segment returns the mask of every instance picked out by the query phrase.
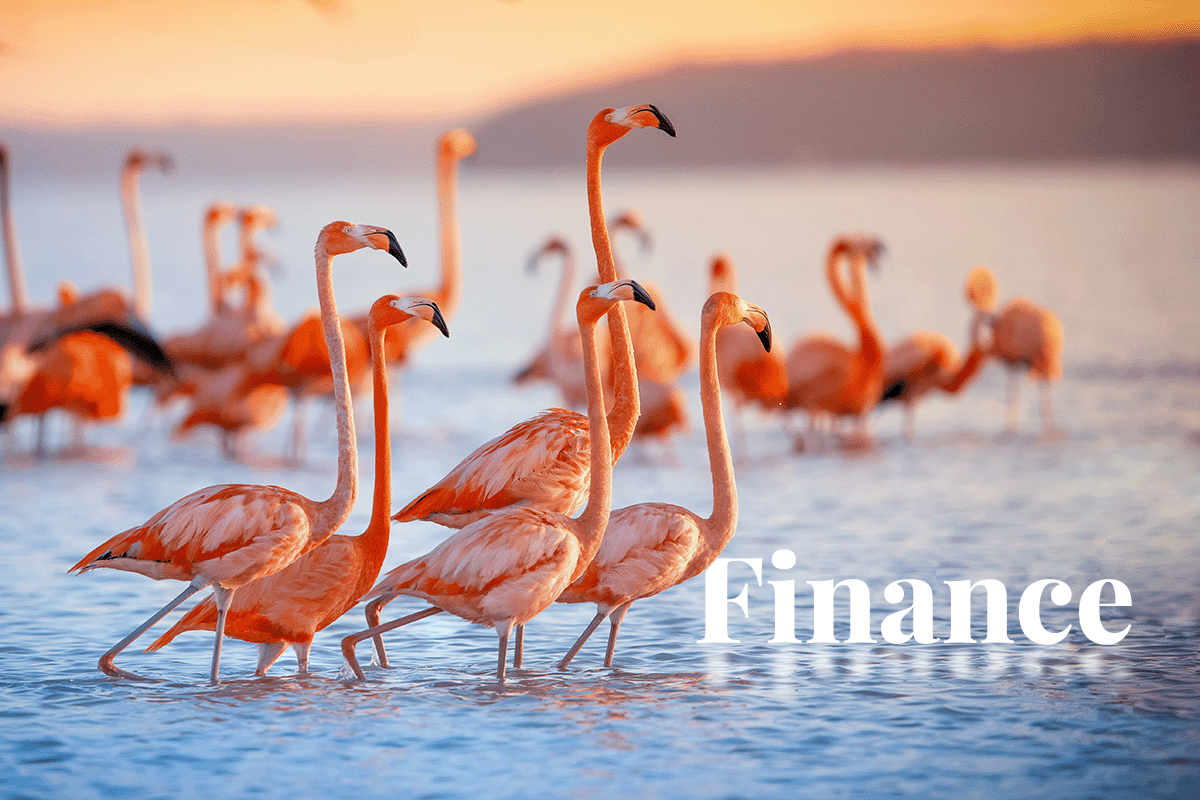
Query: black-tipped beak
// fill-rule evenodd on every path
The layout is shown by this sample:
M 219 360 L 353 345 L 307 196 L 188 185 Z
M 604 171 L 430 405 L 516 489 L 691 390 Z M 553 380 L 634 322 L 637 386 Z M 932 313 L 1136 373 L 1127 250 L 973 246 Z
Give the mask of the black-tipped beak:
M 648 104 L 648 108 L 654 115 L 658 121 L 658 127 L 672 137 L 676 137 L 676 132 L 672 124 L 667 117 L 652 104 Z
M 656 307 L 652 299 L 642 286 L 635 281 L 631 280 L 627 282 L 631 287 L 633 291 L 633 300 L 640 303 L 644 304 L 652 310 L 656 310 Z
M 447 339 L 450 336 L 448 327 L 440 310 L 436 303 L 430 302 L 429 304 L 432 308 L 434 313 L 433 314 L 432 324 L 436 326 Z
M 772 341 L 772 337 L 769 318 L 763 330 L 756 332 L 763 345 L 765 351 L 770 353 Z
M 7 422 L 8 418 L 9 410 L 9 404 L 0 404 L 0 426 Z
M 394 234 L 389 230 L 380 231 L 385 234 L 388 240 L 388 253 L 397 259 L 404 268 L 408 266 L 406 258 Z

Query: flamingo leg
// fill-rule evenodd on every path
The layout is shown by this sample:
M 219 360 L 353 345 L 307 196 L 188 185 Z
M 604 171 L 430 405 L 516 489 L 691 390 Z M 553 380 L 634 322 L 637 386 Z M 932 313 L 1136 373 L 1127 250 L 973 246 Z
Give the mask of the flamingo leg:
M 398 595 L 385 595 L 369 602 L 364 609 L 368 628 L 378 627 L 381 623 L 381 615 L 383 607 Z M 375 634 L 373 638 L 377 659 L 381 668 L 391 668 L 388 659 L 381 634 Z
M 517 625 L 514 645 L 513 660 L 513 668 L 519 668 L 522 666 L 523 656 L 524 630 L 524 625 Z
M 605 618 L 607 617 L 609 612 L 602 611 L 598 611 L 596 615 L 578 638 L 571 648 L 560 661 L 557 669 L 564 670 L 579 651 L 590 636 Z
M 160 620 L 193 594 L 206 586 L 206 582 L 192 582 L 177 597 L 153 615 L 140 626 L 116 644 L 99 659 L 98 666 L 101 671 L 108 675 L 133 680 L 152 680 L 116 667 L 114 661 L 116 656 Z
M 270 642 L 268 643 L 259 643 L 258 648 L 259 656 L 255 674 L 258 676 L 265 676 L 271 665 L 277 660 L 287 647 L 286 642 Z
M 311 641 L 307 642 L 297 642 L 292 645 L 297 657 L 297 670 L 299 674 L 307 674 L 309 671 L 308 664 L 311 645 Z
M 342 649 L 345 658 L 358 680 L 365 680 L 365 674 L 358 663 L 355 653 L 355 645 L 364 639 L 373 637 L 396 628 L 442 612 L 442 608 L 430 607 L 423 610 L 378 626 L 372 627 L 346 637 L 342 640 Z
M 219 667 L 226 619 L 235 589 L 227 589 L 218 585 L 214 585 L 213 590 L 214 601 L 218 610 L 218 615 L 216 623 L 215 637 L 210 676 L 210 682 L 219 683 Z
M 1020 374 L 1015 368 L 1009 368 L 1008 373 L 1008 378 L 1006 408 L 1006 431 L 1011 434 L 1015 434 L 1018 430 L 1019 418 L 1019 410 L 1018 406 Z
M 611 667 L 618 630 L 621 623 L 633 600 L 631 600 L 619 607 L 611 614 L 610 621 L 610 633 L 608 641 L 604 663 L 604 667 Z
M 1041 406 L 1043 422 L 1043 431 L 1046 436 L 1055 432 L 1055 427 L 1052 396 L 1052 388 L 1049 380 L 1041 380 Z
M 507 657 L 508 641 L 511 625 L 511 620 L 506 620 L 501 622 L 497 623 L 496 628 L 498 639 L 498 654 L 497 681 L 504 684 Z
M 904 422 L 903 435 L 906 442 L 911 444 L 915 437 L 915 404 L 910 403 L 906 403 L 904 407 Z

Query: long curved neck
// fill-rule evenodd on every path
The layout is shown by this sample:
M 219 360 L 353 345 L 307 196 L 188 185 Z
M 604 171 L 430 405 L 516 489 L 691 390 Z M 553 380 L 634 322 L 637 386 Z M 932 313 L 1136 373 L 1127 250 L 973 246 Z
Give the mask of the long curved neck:
M 865 363 L 874 364 L 881 363 L 884 356 L 884 348 L 871 316 L 864 277 L 865 263 L 861 257 L 842 247 L 834 247 L 828 254 L 826 266 L 827 277 L 834 295 L 854 324 L 859 335 L 860 345 L 858 358 Z M 848 290 L 843 281 L 838 266 L 842 256 L 848 258 L 851 276 L 851 286 Z
M 335 489 L 330 498 L 322 503 L 323 516 L 321 536 L 326 536 L 339 528 L 345 521 L 357 498 L 358 468 L 354 420 L 349 400 L 350 392 L 343 339 L 332 286 L 332 256 L 328 254 L 323 241 L 318 241 L 316 253 L 316 278 L 323 330 L 331 364 L 338 447 L 337 478 Z
M 612 431 L 613 457 L 618 460 L 632 439 L 640 411 L 640 402 L 637 389 L 637 379 L 627 316 L 623 304 L 618 303 L 607 313 L 611 345 L 614 382 L 614 403 L 609 420 Z M 601 163 L 605 146 L 589 138 L 587 150 L 587 191 L 592 239 L 600 281 L 605 283 L 617 280 L 615 263 L 608 229 L 605 220 L 601 191 Z
M 203 236 L 203 241 L 206 271 L 210 298 L 210 308 L 214 315 L 222 311 L 225 305 L 222 281 L 222 269 L 220 259 L 220 232 L 221 218 L 214 216 L 208 216 L 205 221 Z
M 561 273 L 553 312 L 550 323 L 550 337 L 566 330 L 566 325 L 563 320 L 566 311 L 569 305 L 575 282 L 575 260 L 573 252 L 569 250 L 563 250 L 563 256 Z
M 722 549 L 732 537 L 737 524 L 738 506 L 732 459 L 723 418 L 716 357 L 716 336 L 718 328 L 712 316 L 706 315 L 702 324 L 700 362 L 700 386 L 702 409 L 714 492 L 713 511 L 702 534 L 708 546 Z
M 375 448 L 375 473 L 371 517 L 367 528 L 362 537 L 367 553 L 367 558 L 375 567 L 376 576 L 386 554 L 389 540 L 392 499 L 391 482 L 391 452 L 389 414 L 388 378 L 385 359 L 381 357 L 383 350 L 383 332 L 368 322 L 368 330 L 372 375 Z
M 983 322 L 984 313 L 977 311 L 971 327 L 973 335 L 971 349 L 955 374 L 942 381 L 938 385 L 941 390 L 951 394 L 956 394 L 970 382 L 986 362 L 988 351 L 978 340 L 978 336 L 974 334 Z
M 139 315 L 148 322 L 151 309 L 151 300 L 152 290 L 148 246 L 141 216 L 139 198 L 139 185 L 140 167 L 127 165 L 122 173 L 121 190 L 132 265 L 135 305 Z
M 19 254 L 11 208 L 10 181 L 7 152 L 0 147 L 0 223 L 4 235 L 5 254 L 11 298 L 12 312 L 13 316 L 21 316 L 28 308 L 28 299 Z
M 581 550 L 573 579 L 583 572 L 598 550 L 610 516 L 612 485 L 612 446 L 604 404 L 604 392 L 599 369 L 595 339 L 596 320 L 580 323 L 588 401 L 590 481 L 588 502 L 576 521 L 576 533 L 580 541 Z
M 462 265 L 460 228 L 457 211 L 457 158 L 449 154 L 440 154 L 438 160 L 439 221 L 442 270 L 441 296 L 438 303 L 445 319 L 450 322 L 457 309 L 461 293 L 461 269 Z

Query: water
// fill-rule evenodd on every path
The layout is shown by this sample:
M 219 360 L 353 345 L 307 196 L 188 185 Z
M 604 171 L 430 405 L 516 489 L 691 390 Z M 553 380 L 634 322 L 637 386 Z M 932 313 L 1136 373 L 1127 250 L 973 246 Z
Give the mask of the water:
M 635 604 L 622 627 L 614 670 L 602 670 L 603 628 L 564 674 L 553 666 L 594 613 L 589 606 L 555 606 L 528 626 L 526 661 L 502 689 L 494 683 L 495 635 L 451 617 L 435 617 L 389 635 L 394 670 L 370 669 L 365 684 L 342 680 L 338 639 L 363 625 L 358 608 L 316 638 L 310 676 L 296 676 L 290 652 L 259 680 L 252 646 L 228 641 L 219 687 L 206 683 L 211 637 L 192 632 L 157 654 L 124 653 L 122 664 L 163 681 L 134 685 L 97 672 L 96 657 L 181 588 L 120 572 L 67 576 L 64 571 L 92 546 L 200 486 L 229 481 L 275 483 L 323 498 L 333 487 L 334 438 L 328 409 L 311 409 L 311 467 L 226 463 L 208 437 L 175 444 L 137 396 L 124 423 L 92 431 L 87 455 L 31 460 L 25 423 L 8 435 L 0 481 L 0 630 L 0 785 L 6 798 L 215 796 L 495 797 L 1191 797 L 1200 792 L 1197 632 L 1200 621 L 1200 381 L 1198 305 L 1200 174 L 1194 169 L 1089 169 L 804 172 L 787 175 L 613 175 L 605 181 L 609 211 L 638 207 L 656 235 L 650 255 L 618 242 L 632 276 L 657 281 L 676 316 L 695 327 L 710 255 L 723 248 L 740 266 L 743 296 L 768 308 L 781 345 L 815 326 L 850 336 L 819 275 L 825 243 L 837 230 L 878 232 L 890 248 L 871 295 L 886 338 L 932 327 L 963 343 L 969 316 L 960 289 L 969 266 L 986 262 L 998 275 L 1001 299 L 1022 293 L 1057 310 L 1066 329 L 1065 376 L 1054 392 L 1064 437 L 1046 441 L 1037 433 L 1035 392 L 1025 389 L 1021 434 L 1002 439 L 1004 373 L 994 365 L 959 399 L 932 399 L 920 409 L 917 441 L 904 444 L 895 410 L 872 420 L 879 446 L 867 454 L 794 455 L 776 419 L 749 415 L 747 451 L 737 467 L 742 519 L 727 557 L 763 560 L 761 587 L 746 564 L 730 564 L 729 597 L 747 584 L 748 619 L 728 603 L 731 644 L 706 644 L 702 579 Z M 461 189 L 466 291 L 449 340 L 431 341 L 404 380 L 394 429 L 396 501 L 405 502 L 482 441 L 557 400 L 547 388 L 511 389 L 506 378 L 540 341 L 554 281 L 523 276 L 524 256 L 552 231 L 586 246 L 586 209 L 579 176 L 477 176 L 466 166 Z M 201 319 L 200 212 L 215 196 L 274 205 L 285 224 L 265 239 L 287 270 L 275 280 L 276 306 L 289 318 L 314 304 L 310 253 L 316 228 L 335 217 L 393 227 L 411 260 L 407 273 L 376 253 L 339 259 L 335 281 L 343 310 L 362 308 L 376 295 L 434 283 L 436 247 L 431 183 L 312 179 L 214 186 L 185 167 L 173 177 L 144 176 L 143 193 L 155 278 L 155 327 L 171 331 Z M 32 297 L 47 301 L 61 277 L 87 287 L 127 279 L 116 186 L 43 185 L 18 169 L 13 201 Z M 934 635 L 949 636 L 948 581 L 989 577 L 1007 586 L 1009 644 L 888 644 L 880 634 L 888 582 L 918 578 L 934 588 Z M 668 451 L 634 445 L 615 470 L 615 505 L 666 499 L 706 513 L 711 501 L 694 372 L 685 377 L 697 425 Z M 872 644 L 774 644 L 773 581 L 795 581 L 796 636 L 813 635 L 813 581 L 853 579 L 870 587 Z M 1128 585 L 1133 606 L 1102 611 L 1108 629 L 1131 628 L 1119 645 L 1097 646 L 1081 634 L 1075 609 L 1085 586 L 1103 578 Z M 1063 580 L 1073 592 L 1066 607 L 1042 602 L 1046 629 L 1074 628 L 1061 644 L 1035 645 L 1022 635 L 1016 605 L 1025 586 L 1044 577 Z M 422 522 L 395 528 L 385 570 L 434 545 L 446 531 Z M 360 414 L 360 453 L 369 483 L 372 447 L 367 414 Z M 256 440 L 263 454 L 283 450 L 284 425 Z M 346 529 L 362 531 L 370 513 L 365 489 Z M 795 568 L 771 566 L 777 549 L 797 554 Z M 838 599 L 837 638 L 847 639 L 845 599 Z M 402 598 L 388 607 L 388 618 L 422 606 Z M 985 636 L 981 596 L 976 601 L 974 639 Z M 67 437 L 65 424 L 51 424 L 51 442 Z

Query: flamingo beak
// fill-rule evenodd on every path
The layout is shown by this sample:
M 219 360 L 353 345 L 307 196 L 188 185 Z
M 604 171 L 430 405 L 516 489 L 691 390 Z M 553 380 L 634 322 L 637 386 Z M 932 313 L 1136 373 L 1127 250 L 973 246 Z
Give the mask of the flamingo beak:
M 432 309 L 432 317 L 430 321 L 434 326 L 438 328 L 447 339 L 450 336 L 448 328 L 440 309 L 435 303 L 431 302 L 427 305 Z
M 390 230 L 381 228 L 371 232 L 368 236 L 385 236 L 387 240 L 387 252 L 399 261 L 401 265 L 407 268 L 408 264 L 405 256 L 395 236 Z M 377 245 L 377 249 L 386 249 Z
M 644 304 L 652 310 L 656 310 L 656 307 L 652 299 L 642 286 L 635 281 L 631 280 L 627 282 L 631 287 L 633 291 L 633 301 Z

